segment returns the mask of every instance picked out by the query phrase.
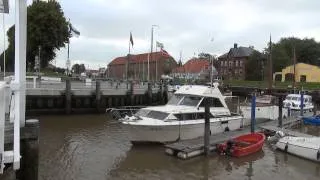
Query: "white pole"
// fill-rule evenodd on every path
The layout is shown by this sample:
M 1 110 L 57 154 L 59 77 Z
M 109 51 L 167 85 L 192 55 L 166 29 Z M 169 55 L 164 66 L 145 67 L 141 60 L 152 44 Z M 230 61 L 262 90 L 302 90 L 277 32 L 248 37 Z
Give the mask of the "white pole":
M 15 111 L 15 115 L 20 121 L 20 126 L 24 128 L 25 122 L 25 92 L 26 70 L 26 52 L 27 20 L 27 7 L 26 0 L 16 0 L 15 3 L 15 59 L 15 73 L 14 71 L 15 77 L 14 84 L 16 89 L 15 94 L 15 102 L 16 106 Z
M 5 13 L 2 14 L 3 18 L 3 39 L 4 37 L 3 44 L 4 53 L 3 64 L 3 68 L 4 76 L 5 78 L 6 67 L 5 69 L 6 59 L 6 54 L 5 39 L 5 14 L 4 16 Z

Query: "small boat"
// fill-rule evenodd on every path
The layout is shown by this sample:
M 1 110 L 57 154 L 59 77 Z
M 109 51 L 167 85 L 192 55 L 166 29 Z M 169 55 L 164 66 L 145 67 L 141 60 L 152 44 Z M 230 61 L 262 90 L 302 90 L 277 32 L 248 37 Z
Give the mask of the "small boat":
M 315 115 L 317 116 L 306 117 L 302 117 L 304 124 L 309 125 L 320 126 L 320 115 Z
M 228 141 L 217 145 L 217 149 L 219 153 L 224 153 L 231 156 L 238 157 L 246 156 L 250 154 L 252 154 L 261 150 L 264 143 L 266 136 L 262 133 L 249 133 L 251 134 L 247 134 L 239 136 Z
M 310 138 L 304 137 L 295 137 L 287 136 L 282 138 L 276 143 L 276 147 L 279 149 L 294 155 L 302 157 L 311 160 L 315 161 L 320 162 L 320 137 L 308 137 Z
M 301 94 L 288 94 L 283 102 L 284 107 L 290 109 L 290 116 L 295 116 L 293 117 L 300 116 L 301 107 L 301 103 L 303 106 L 303 116 L 312 116 L 313 114 L 314 104 L 313 106 L 312 97 L 309 95 L 303 95 L 303 102 L 301 102 Z
M 275 96 L 267 95 L 261 95 L 256 97 L 256 99 L 255 118 L 258 120 L 277 120 L 279 117 L 279 107 L 277 102 L 277 98 Z M 252 112 L 251 102 L 246 101 L 240 105 L 240 111 L 243 116 L 244 116 L 244 126 L 247 126 L 251 124 L 251 110 Z M 285 118 L 289 115 L 288 114 L 287 108 L 283 108 L 282 111 L 282 117 Z

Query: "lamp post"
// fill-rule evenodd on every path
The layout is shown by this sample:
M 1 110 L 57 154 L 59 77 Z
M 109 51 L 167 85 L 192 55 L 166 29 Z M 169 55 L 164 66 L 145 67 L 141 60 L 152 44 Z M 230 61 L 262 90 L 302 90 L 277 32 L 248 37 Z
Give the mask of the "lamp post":
M 148 83 L 150 80 L 150 57 L 152 60 L 153 45 L 153 37 L 154 27 L 160 27 L 157 25 L 152 25 L 151 28 L 151 46 L 150 51 L 151 51 L 148 57 Z

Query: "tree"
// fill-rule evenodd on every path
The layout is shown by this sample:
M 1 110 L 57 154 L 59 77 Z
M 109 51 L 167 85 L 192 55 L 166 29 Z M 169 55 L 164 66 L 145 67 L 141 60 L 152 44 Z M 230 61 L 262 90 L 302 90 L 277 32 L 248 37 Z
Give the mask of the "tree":
M 80 74 L 80 65 L 78 64 L 74 64 L 71 69 L 72 69 L 72 72 L 76 74 Z
M 245 79 L 248 80 L 255 80 L 255 81 L 259 80 L 263 80 L 263 73 L 264 75 L 263 68 L 265 59 L 263 54 L 258 51 L 253 51 L 253 52 L 249 57 L 249 58 L 246 62 L 246 67 L 245 71 L 246 71 L 245 75 L 246 75 Z
M 34 61 L 35 57 L 39 52 L 39 47 L 41 47 L 41 64 L 40 62 L 42 68 L 47 66 L 56 56 L 56 51 L 65 46 L 66 43 L 68 43 L 70 35 L 68 28 L 68 23 L 61 8 L 60 4 L 56 1 L 37 1 L 30 5 L 27 10 L 27 19 L 28 23 L 27 28 L 27 64 L 34 66 Z M 6 55 L 7 60 L 8 64 L 7 63 L 8 70 L 13 71 L 14 63 L 14 26 L 11 26 L 7 33 L 9 43 Z
M 294 37 L 287 37 L 285 38 L 281 38 L 279 42 L 272 44 L 272 50 L 273 68 L 273 72 L 277 72 L 282 70 L 285 67 L 289 65 L 293 64 L 293 48 L 295 48 L 296 52 L 296 57 L 297 63 L 300 62 L 316 65 L 319 65 L 320 61 L 320 43 L 315 41 L 313 38 L 307 38 L 301 39 Z M 265 49 L 265 53 L 269 55 L 269 47 Z
M 81 73 L 85 72 L 86 69 L 84 64 L 80 64 L 79 67 L 79 73 Z
M 207 60 L 211 59 L 214 59 L 214 56 L 208 53 L 205 53 L 203 52 L 198 54 L 198 58 L 203 59 L 209 59 Z

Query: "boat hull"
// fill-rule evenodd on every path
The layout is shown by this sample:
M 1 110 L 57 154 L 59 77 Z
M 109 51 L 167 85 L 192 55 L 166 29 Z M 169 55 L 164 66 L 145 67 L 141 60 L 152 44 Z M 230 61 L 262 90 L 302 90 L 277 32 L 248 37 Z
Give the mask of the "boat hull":
M 279 107 L 275 105 L 272 105 L 268 106 L 262 106 L 256 107 L 255 115 L 256 119 L 275 120 L 277 120 L 279 116 Z M 240 106 L 240 110 L 242 114 L 244 117 L 244 125 L 246 126 L 251 124 L 251 106 Z M 285 108 L 283 108 L 282 113 L 282 117 L 287 117 L 288 113 L 287 109 Z
M 281 150 L 300 157 L 314 161 L 320 162 L 320 138 L 318 137 L 313 138 L 293 137 L 285 137 L 281 139 L 276 143 L 276 147 Z
M 186 123 L 177 124 L 159 125 L 135 125 L 126 123 L 122 123 L 123 128 L 127 131 L 129 140 L 135 143 L 161 143 L 174 142 L 179 140 L 183 140 L 196 138 L 204 135 L 204 121 L 199 120 L 199 123 L 186 124 Z M 236 116 L 238 117 L 233 117 L 223 121 L 218 121 L 214 118 L 210 120 L 210 133 L 215 134 L 230 130 L 231 131 L 238 129 L 242 127 L 242 116 Z
M 304 123 L 304 124 L 309 125 L 320 126 L 320 116 L 313 116 L 309 117 L 304 117 L 302 118 Z
M 218 144 L 217 147 L 218 151 L 222 152 L 226 152 L 230 155 L 236 157 L 241 157 L 249 155 L 257 152 L 261 150 L 263 146 L 265 139 L 265 135 L 262 133 L 249 133 L 251 134 L 242 135 L 232 139 L 233 140 L 220 144 Z

